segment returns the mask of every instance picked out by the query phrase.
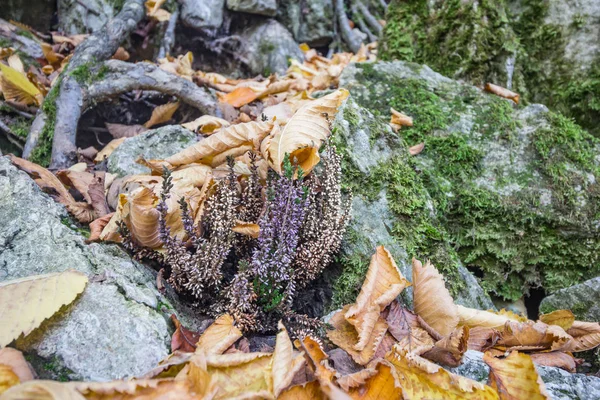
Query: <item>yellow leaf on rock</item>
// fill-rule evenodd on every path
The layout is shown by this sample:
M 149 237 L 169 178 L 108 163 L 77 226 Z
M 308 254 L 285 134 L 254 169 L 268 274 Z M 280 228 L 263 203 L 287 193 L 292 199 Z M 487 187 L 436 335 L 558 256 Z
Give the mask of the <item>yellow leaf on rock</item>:
M 503 359 L 493 357 L 488 353 L 484 354 L 483 359 L 490 367 L 489 383 L 497 392 L 501 400 L 519 400 L 523 399 L 534 400 L 539 400 L 550 399 L 543 382 L 537 373 L 534 364 L 529 355 L 513 351 L 509 356 Z
M 359 400 L 403 400 L 403 391 L 400 383 L 396 381 L 395 372 L 392 366 L 384 361 L 379 361 L 375 367 L 375 374 L 368 378 L 362 387 L 350 389 L 348 393 L 352 399 Z
M 386 356 L 386 360 L 392 363 L 406 399 L 438 400 L 467 399 L 489 400 L 498 399 L 498 395 L 491 387 L 470 379 L 454 374 L 431 362 L 413 353 L 409 353 L 395 347 L 393 351 Z
M 242 333 L 238 328 L 234 326 L 234 319 L 228 314 L 224 314 L 218 318 L 201 335 L 197 344 L 197 353 L 202 352 L 206 354 L 221 354 L 241 337 L 242 337 Z
M 152 112 L 150 119 L 144 124 L 144 127 L 150 128 L 156 125 L 164 123 L 169 121 L 179 106 L 179 102 L 174 102 L 172 103 L 168 103 L 155 107 Z
M 45 380 L 33 380 L 13 387 L 3 393 L 1 399 L 4 400 L 84 400 L 87 399 L 74 388 L 66 384 L 58 382 Z
M 399 270 L 389 251 L 383 246 L 379 246 L 371 259 L 370 265 L 360 292 L 354 305 L 353 304 L 345 315 L 346 320 L 350 323 L 355 326 L 359 336 L 359 341 L 355 344 L 355 349 L 359 351 L 363 350 L 367 344 L 381 312 L 410 284 L 402 275 Z
M 506 321 L 504 328 L 501 332 L 501 336 L 497 344 L 507 350 L 539 350 L 543 349 L 560 350 L 565 349 L 565 347 L 573 338 L 559 327 L 555 325 L 547 325 L 541 322 L 527 321 L 528 322 Z
M 536 364 L 544 366 L 555 367 L 560 368 L 572 373 L 576 372 L 577 363 L 574 357 L 570 354 L 564 352 L 556 351 L 551 352 L 544 352 L 534 353 L 530 354 L 532 361 Z
M 29 81 L 25 75 L 7 65 L 0 63 L 0 84 L 5 100 L 28 105 L 33 104 L 40 105 L 43 99 L 43 95 L 35 85 Z
M 207 370 L 211 379 L 211 383 L 216 389 L 216 393 L 214 399 L 261 398 L 273 398 L 269 385 L 269 366 L 273 355 L 266 353 L 233 353 L 213 356 L 207 359 Z
M 412 264 L 413 268 L 413 296 L 415 313 L 419 315 L 424 321 L 442 336 L 449 335 L 455 328 L 459 321 L 459 315 L 453 299 L 445 285 L 443 277 L 431 263 L 429 262 L 423 267 L 421 262 L 413 258 Z
M 231 149 L 239 148 L 245 145 L 250 145 L 254 148 L 258 149 L 262 140 L 268 135 L 274 125 L 270 122 L 253 122 L 242 123 L 224 128 L 195 144 L 169 157 L 162 162 L 172 167 L 189 164 L 196 162 L 207 164 L 211 164 L 212 158 Z M 161 161 L 156 161 L 157 166 L 161 164 Z
M 64 272 L 33 276 L 0 283 L 0 303 L 2 307 L 0 311 L 0 347 L 4 347 L 22 334 L 26 336 L 44 321 L 55 313 L 64 305 L 71 303 L 84 289 L 88 280 L 85 274 L 74 270 L 68 270 Z
M 556 325 L 560 327 L 565 330 L 568 330 L 573 324 L 575 320 L 573 313 L 569 310 L 557 310 L 547 314 L 543 314 L 539 316 L 540 321 L 549 325 Z
M 350 93 L 345 89 L 338 89 L 337 91 L 316 100 L 310 102 L 298 110 L 281 131 L 274 135 L 266 151 L 266 158 L 272 168 L 281 174 L 283 162 L 286 154 L 289 154 L 292 163 L 297 164 L 307 175 L 319 161 L 318 151 L 321 145 L 330 135 L 330 122 L 334 119 L 339 107 Z

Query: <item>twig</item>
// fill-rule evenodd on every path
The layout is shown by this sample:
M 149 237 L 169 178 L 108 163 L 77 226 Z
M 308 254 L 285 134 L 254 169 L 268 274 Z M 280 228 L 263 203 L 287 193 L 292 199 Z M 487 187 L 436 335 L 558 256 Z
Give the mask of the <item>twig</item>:
M 348 46 L 352 52 L 356 53 L 360 48 L 362 41 L 351 28 L 348 21 L 348 18 L 344 9 L 344 0 L 335 0 L 335 9 L 340 30 L 341 36 L 344 41 Z
M 179 15 L 179 9 L 178 9 L 172 13 L 165 31 L 163 39 L 160 46 L 157 58 L 161 59 L 165 57 L 170 54 L 172 48 L 175 42 L 175 30 L 177 22 Z
M 89 12 L 97 16 L 100 16 L 100 13 L 92 8 L 86 4 L 81 0 L 76 0 L 76 3 L 83 7 L 84 8 Z
M 363 16 L 359 14 L 356 5 L 353 5 L 352 10 L 354 19 L 359 27 L 361 31 L 365 32 L 367 35 L 369 42 L 373 42 L 377 40 L 377 36 L 373 34 L 363 19 Z
M 367 24 L 373 30 L 377 33 L 377 35 L 381 34 L 383 28 L 377 19 L 372 15 L 367 7 L 360 1 L 355 1 L 355 5 L 358 9 L 364 18 Z
M 32 119 L 34 118 L 34 115 L 28 112 L 22 110 L 14 106 L 15 103 L 9 102 L 0 101 L 0 107 L 4 106 L 11 109 L 7 112 L 11 112 L 19 115 L 25 118 Z

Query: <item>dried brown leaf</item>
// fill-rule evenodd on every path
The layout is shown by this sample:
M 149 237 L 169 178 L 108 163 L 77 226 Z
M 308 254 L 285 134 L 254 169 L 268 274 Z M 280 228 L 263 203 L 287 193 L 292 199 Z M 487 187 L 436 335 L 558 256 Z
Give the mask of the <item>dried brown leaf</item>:
M 175 102 L 171 103 L 167 103 L 156 107 L 153 110 L 150 118 L 144 125 L 145 128 L 150 128 L 156 125 L 168 122 L 172 117 L 177 110 L 179 106 L 179 102 Z
M 526 354 L 513 351 L 509 356 L 503 359 L 493 357 L 489 353 L 485 353 L 483 359 L 490 367 L 489 383 L 497 392 L 501 400 L 519 400 L 523 399 L 534 400 L 545 400 L 551 398 L 546 391 L 544 383 L 538 375 L 533 362 L 530 356 Z
M 114 139 L 125 138 L 133 137 L 148 130 L 149 129 L 142 125 L 126 125 L 106 122 L 105 125 L 107 129 Z
M 516 105 L 517 103 L 518 105 L 520 96 L 518 94 L 500 86 L 492 84 L 493 83 L 486 83 L 485 87 L 485 91 L 492 93 L 504 98 L 512 100 Z
M 570 328 L 566 332 L 573 337 L 573 339 L 566 348 L 567 351 L 577 352 L 590 350 L 600 346 L 600 324 L 596 322 L 592 322 L 574 321 Z
M 200 334 L 196 332 L 190 330 L 184 327 L 173 313 L 170 317 L 176 329 L 172 336 L 171 343 L 171 351 L 179 350 L 185 352 L 195 352 L 200 335 Z
M 572 373 L 576 373 L 577 360 L 570 354 L 564 352 L 556 351 L 551 352 L 544 352 L 534 353 L 530 354 L 532 361 L 536 364 L 545 366 L 554 367 L 560 368 Z
M 234 326 L 234 319 L 228 314 L 224 314 L 215 320 L 215 322 L 206 329 L 201 336 L 197 344 L 197 348 L 196 352 L 202 352 L 208 355 L 213 354 L 221 354 L 241 337 L 243 336 L 240 330 Z

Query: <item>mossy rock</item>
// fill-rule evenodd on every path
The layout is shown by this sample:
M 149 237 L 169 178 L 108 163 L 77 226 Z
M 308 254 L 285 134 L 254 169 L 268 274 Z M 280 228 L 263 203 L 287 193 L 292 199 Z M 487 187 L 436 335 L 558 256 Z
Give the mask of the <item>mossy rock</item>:
M 457 79 L 463 79 L 479 86 L 488 81 L 516 90 L 525 102 L 540 102 L 573 118 L 593 134 L 600 136 L 600 45 L 598 38 L 600 31 L 600 4 L 594 0 L 584 0 L 576 3 L 572 0 L 434 0 L 393 0 L 389 7 L 386 18 L 387 22 L 382 38 L 380 55 L 383 60 L 397 59 L 425 64 L 445 75 Z
M 549 293 L 598 275 L 600 265 L 600 141 L 566 118 L 540 105 L 517 107 L 509 101 L 483 92 L 475 87 L 446 78 L 425 66 L 403 62 L 355 64 L 345 69 L 340 81 L 356 101 L 374 114 L 368 124 L 387 124 L 391 107 L 412 116 L 414 127 L 404 127 L 396 138 L 389 130 L 380 130 L 373 143 L 383 140 L 393 142 L 392 148 L 425 142 L 425 150 L 415 157 L 399 156 L 374 169 L 368 180 L 355 171 L 349 182 L 359 193 L 364 192 L 373 200 L 385 186 L 390 208 L 402 223 L 392 226 L 392 233 L 406 243 L 410 255 L 430 259 L 448 276 L 461 261 L 483 279 L 483 286 L 488 292 L 509 300 L 515 300 L 528 293 L 529 288 L 543 286 Z M 451 246 L 440 245 L 449 239 Z
M 345 237 L 340 258 L 341 272 L 333 284 L 333 300 L 330 308 L 334 309 L 355 301 L 376 246 L 383 245 L 391 252 L 400 270 L 408 279 L 412 280 L 411 258 L 430 259 L 445 276 L 446 284 L 458 303 L 466 306 L 486 309 L 494 306 L 477 281 L 461 263 L 433 209 L 433 203 L 413 163 L 404 140 L 393 133 L 387 123 L 356 103 L 350 98 L 339 111 L 334 124 L 334 142 L 343 156 L 343 186 L 353 191 L 353 220 Z M 411 288 L 403 292 L 404 299 L 409 305 L 412 301 Z

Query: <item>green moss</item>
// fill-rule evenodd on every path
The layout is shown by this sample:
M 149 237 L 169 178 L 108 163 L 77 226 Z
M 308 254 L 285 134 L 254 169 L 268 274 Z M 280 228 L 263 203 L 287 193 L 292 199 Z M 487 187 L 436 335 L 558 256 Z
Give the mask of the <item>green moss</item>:
M 26 30 L 20 29 L 18 29 L 16 33 L 17 35 L 21 36 L 34 40 L 36 40 L 36 37 L 30 32 Z
M 541 285 L 549 292 L 574 284 L 592 276 L 600 270 L 600 243 L 597 222 L 600 218 L 600 176 L 596 156 L 599 142 L 567 118 L 553 113 L 545 114 L 546 127 L 531 131 L 531 149 L 527 149 L 529 160 L 511 150 L 519 146 L 516 135 L 519 127 L 511 101 L 474 91 L 471 87 L 455 84 L 437 83 L 438 87 L 428 87 L 426 81 L 396 78 L 373 65 L 358 65 L 357 79 L 370 88 L 366 94 L 362 89 L 352 93 L 360 104 L 383 114 L 390 106 L 413 117 L 414 127 L 402 127 L 400 134 L 409 146 L 424 141 L 425 149 L 420 156 L 406 160 L 401 158 L 380 167 L 368 178 L 344 164 L 344 171 L 349 175 L 347 184 L 370 200 L 374 200 L 381 189 L 387 188 L 388 200 L 398 220 L 394 227 L 394 235 L 408 250 L 409 254 L 432 259 L 435 265 L 451 273 L 458 260 L 456 252 L 446 244 L 449 240 L 465 265 L 482 273 L 484 289 L 508 299 L 518 299 L 531 288 Z M 483 165 L 486 150 L 499 145 L 506 149 L 505 157 L 515 156 L 528 163 L 525 169 L 505 169 Z M 539 188 L 547 188 L 551 195 L 550 204 L 541 204 Z M 484 172 L 491 175 L 493 182 L 489 188 L 478 182 Z M 518 187 L 514 194 L 499 194 L 503 187 Z M 429 194 L 432 206 L 423 205 Z
M 125 3 L 125 0 L 109 0 L 108 3 L 111 4 L 116 13 L 121 11 Z
M 46 115 L 47 118 L 41 132 L 36 146 L 32 151 L 30 157 L 30 161 L 46 167 L 50 164 L 51 153 L 52 149 L 52 142 L 54 133 L 56 117 L 56 100 L 60 91 L 61 80 L 59 80 L 52 88 L 46 96 L 42 105 L 42 109 Z
M 21 138 L 26 139 L 29 133 L 31 123 L 29 120 L 20 117 L 15 119 L 13 123 L 9 125 L 10 128 L 13 133 Z
M 479 1 L 449 0 L 437 3 L 433 12 L 426 0 L 395 0 L 390 4 L 386 17 L 386 24 L 381 42 L 380 58 L 384 60 L 396 59 L 416 62 L 427 65 L 447 76 L 459 77 L 482 83 L 498 75 L 504 75 L 504 71 L 497 66 L 503 58 L 515 51 L 518 46 L 518 41 L 511 29 L 505 11 L 506 5 L 504 0 L 487 0 Z

